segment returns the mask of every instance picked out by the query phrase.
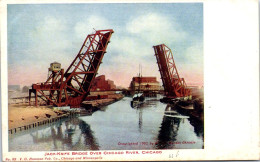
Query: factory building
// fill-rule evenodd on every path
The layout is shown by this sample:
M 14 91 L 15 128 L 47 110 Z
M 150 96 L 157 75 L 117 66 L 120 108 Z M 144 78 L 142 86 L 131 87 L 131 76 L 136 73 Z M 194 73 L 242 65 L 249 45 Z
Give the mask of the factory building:
M 158 91 L 160 90 L 160 86 L 158 80 L 157 82 L 156 77 L 133 77 L 131 82 L 130 85 L 130 90 L 135 91 L 137 91 L 139 89 L 141 91 Z
M 91 91 L 100 91 L 111 90 L 116 89 L 116 84 L 115 86 L 114 81 L 110 80 L 106 80 L 105 77 L 105 75 L 101 75 L 97 77 L 96 77 L 92 84 Z

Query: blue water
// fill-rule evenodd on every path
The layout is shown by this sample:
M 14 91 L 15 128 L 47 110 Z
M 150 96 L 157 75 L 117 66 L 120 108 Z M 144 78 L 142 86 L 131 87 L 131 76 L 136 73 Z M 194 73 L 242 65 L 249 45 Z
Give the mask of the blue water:
M 158 101 L 160 96 L 157 97 L 147 98 L 144 103 L 136 107 L 132 108 L 130 103 L 132 98 L 128 97 L 125 97 L 121 100 L 110 105 L 104 107 L 100 110 L 95 112 L 90 116 L 84 116 L 76 117 L 25 131 L 19 132 L 9 136 L 9 151 L 49 151 L 82 150 L 127 150 L 150 149 L 203 149 L 203 123 L 192 120 L 190 118 L 168 117 L 164 115 L 167 105 Z

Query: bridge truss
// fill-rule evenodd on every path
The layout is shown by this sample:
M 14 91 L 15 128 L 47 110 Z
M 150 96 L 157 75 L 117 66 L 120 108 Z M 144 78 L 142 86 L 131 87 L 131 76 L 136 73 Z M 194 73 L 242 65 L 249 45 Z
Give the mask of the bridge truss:
M 29 90 L 29 102 L 31 105 L 31 93 L 34 93 L 35 97 L 35 105 L 38 106 L 38 97 L 45 101 L 48 105 L 52 105 L 60 107 L 62 106 L 79 107 L 82 102 L 88 96 L 90 91 L 91 85 L 97 73 L 103 57 L 106 52 L 106 49 L 113 31 L 111 28 L 107 30 L 99 30 L 94 33 L 87 36 L 79 52 L 66 71 L 64 73 L 64 68 L 59 71 L 53 71 L 52 73 L 44 83 L 37 83 L 32 85 L 32 89 Z
M 171 49 L 164 44 L 160 44 L 162 45 L 153 46 L 155 53 L 156 58 L 160 73 L 164 88 L 164 91 L 167 98 L 176 98 L 187 97 L 191 96 L 191 90 L 187 88 L 184 78 L 180 78 L 174 61 L 173 56 Z

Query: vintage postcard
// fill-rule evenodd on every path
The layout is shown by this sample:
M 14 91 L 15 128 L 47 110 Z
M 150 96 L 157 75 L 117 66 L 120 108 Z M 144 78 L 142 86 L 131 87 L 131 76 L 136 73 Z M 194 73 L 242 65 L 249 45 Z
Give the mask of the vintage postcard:
M 2 161 L 94 161 L 165 160 L 169 161 L 180 160 L 254 160 L 259 159 L 259 110 L 259 53 L 258 5 L 257 1 L 182 1 L 102 1 L 98 2 L 88 1 L 63 1 L 45 2 L 36 0 L 23 2 L 13 1 L 1 1 L 1 63 L 2 151 Z

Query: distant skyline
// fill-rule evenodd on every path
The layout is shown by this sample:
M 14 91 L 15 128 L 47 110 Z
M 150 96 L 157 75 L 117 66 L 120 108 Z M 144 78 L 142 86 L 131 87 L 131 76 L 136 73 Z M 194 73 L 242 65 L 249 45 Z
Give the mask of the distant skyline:
M 152 46 L 164 43 L 172 50 L 176 64 L 180 77 L 183 77 L 188 85 L 203 85 L 203 3 L 85 3 L 83 4 L 8 4 L 7 11 L 8 33 L 8 85 L 30 85 L 33 83 L 44 82 L 47 78 L 48 68 L 52 62 L 57 61 L 66 70 L 77 54 L 86 36 L 95 30 L 110 29 L 114 30 L 111 40 L 98 72 L 99 75 L 106 75 L 106 78 L 114 81 L 117 86 L 129 87 L 132 77 L 136 76 L 139 71 L 139 64 L 142 64 L 142 76 L 155 76 L 159 82 L 161 82 L 160 75 Z

